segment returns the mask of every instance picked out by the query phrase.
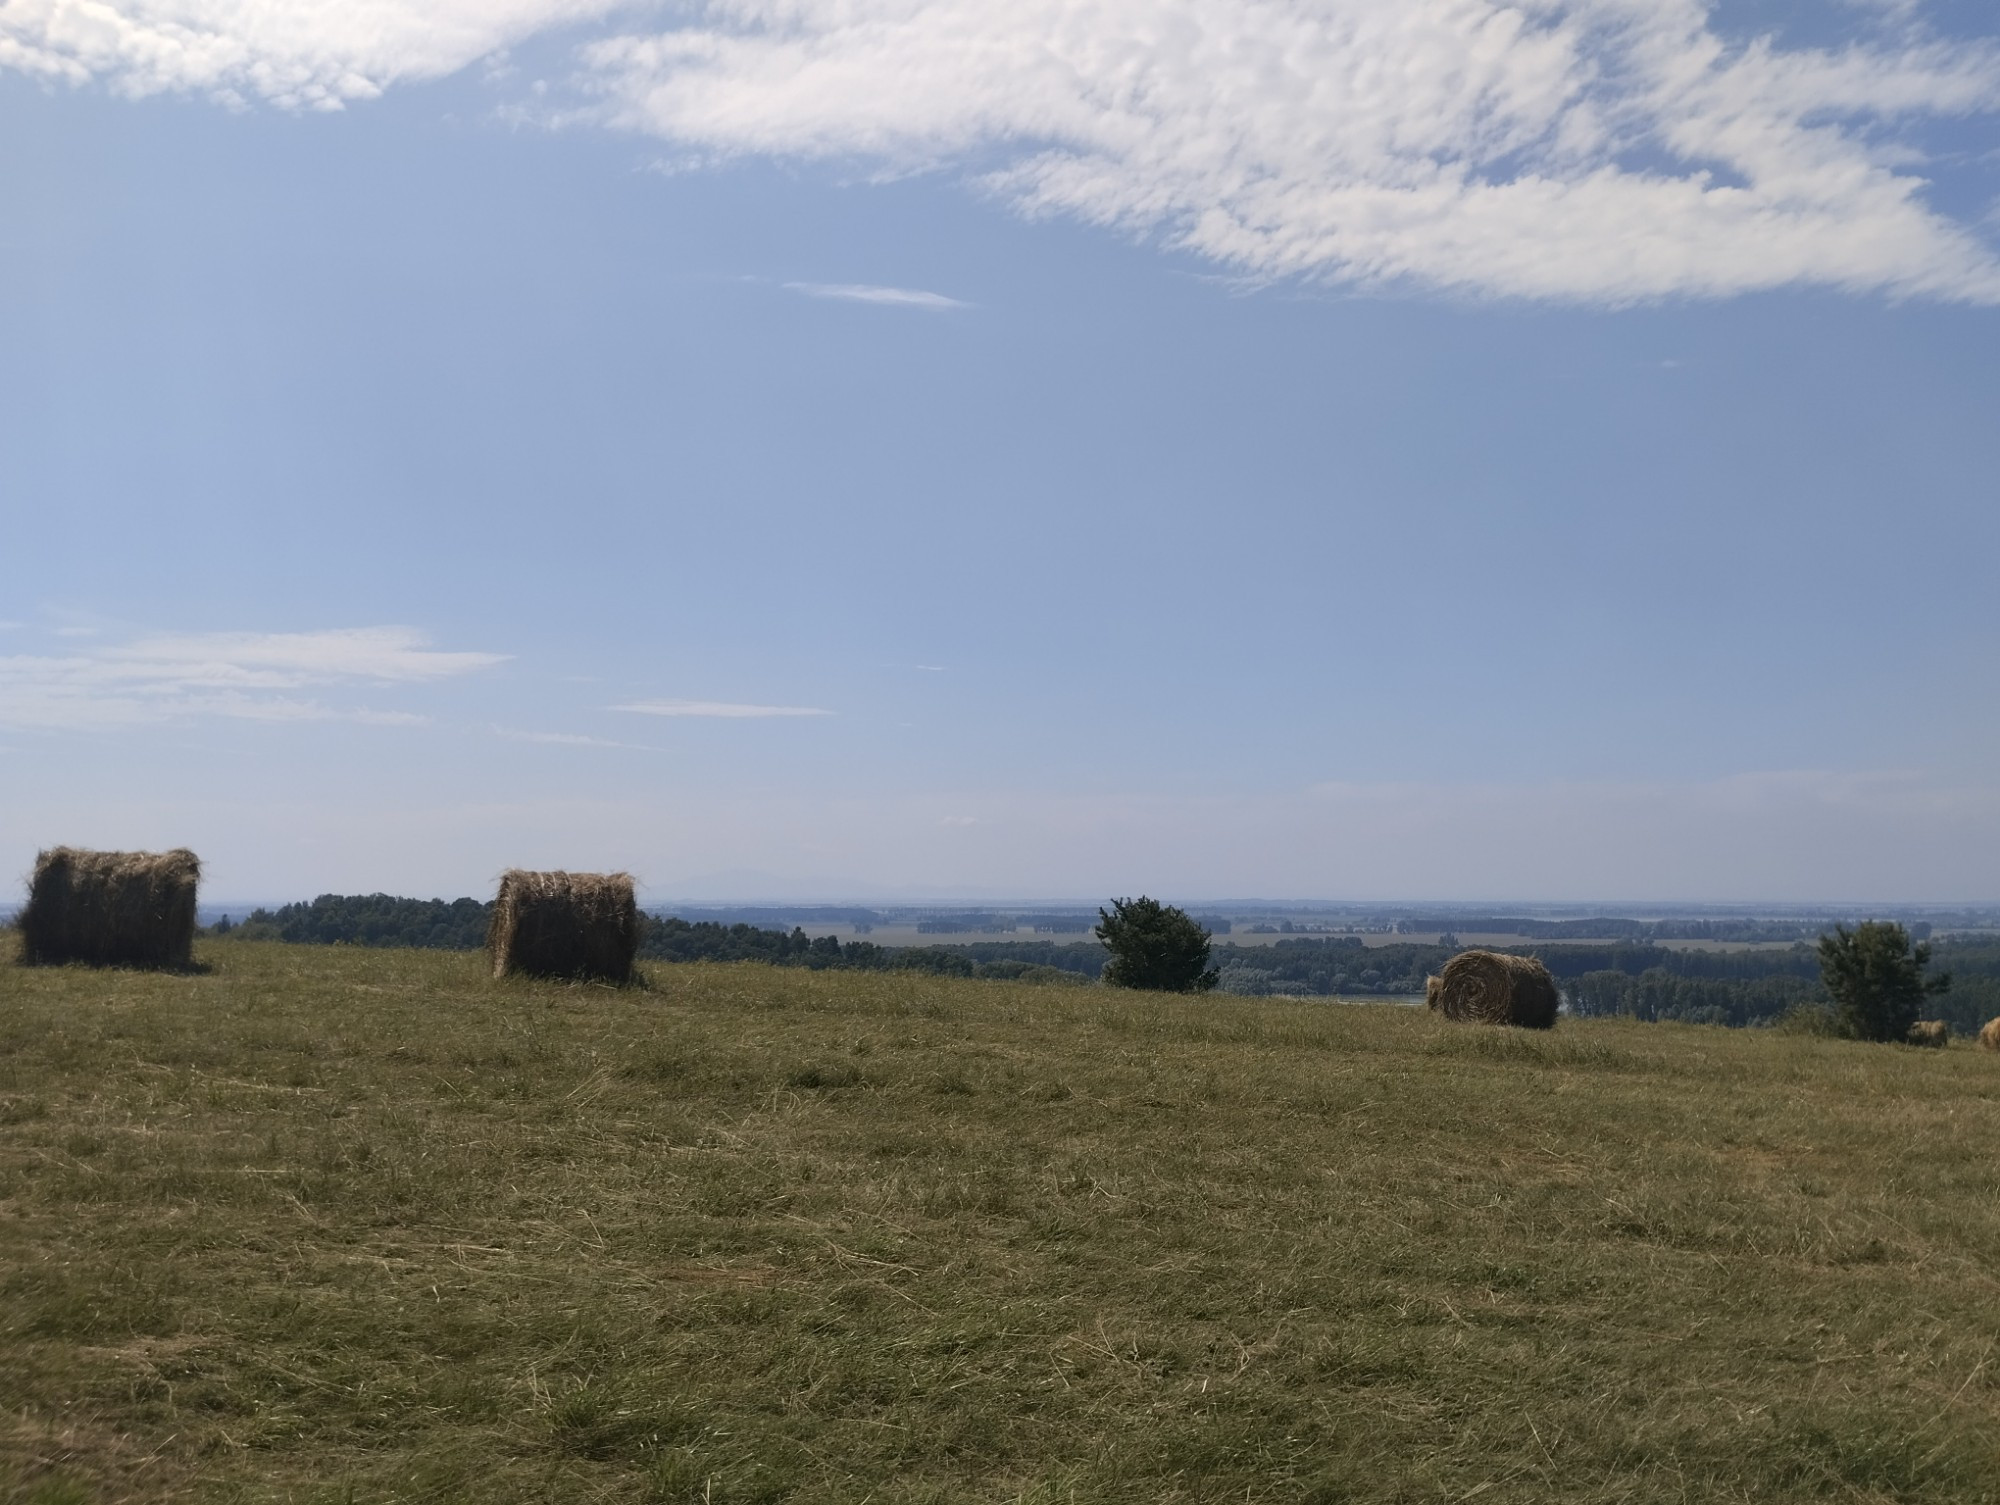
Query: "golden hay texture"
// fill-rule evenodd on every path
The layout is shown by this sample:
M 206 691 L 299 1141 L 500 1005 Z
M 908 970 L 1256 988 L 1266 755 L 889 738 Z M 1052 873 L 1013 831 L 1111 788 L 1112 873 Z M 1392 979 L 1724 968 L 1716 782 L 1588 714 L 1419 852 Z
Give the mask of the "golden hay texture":
M 496 977 L 516 973 L 542 977 L 624 983 L 631 979 L 640 929 L 632 879 L 629 875 L 514 870 L 502 876 L 487 937 Z
M 1979 1036 L 1980 1045 L 1987 1050 L 2000 1051 L 2000 1017 L 1996 1017 L 1983 1026 Z
M 1559 1005 L 1559 995 L 1553 977 L 1539 960 L 1471 949 L 1453 957 L 1438 976 L 1427 981 L 1426 994 L 1428 1006 L 1451 1020 L 1545 1029 L 1553 1027 Z
M 1944 1048 L 1948 1046 L 1950 1037 L 1949 1025 L 1945 1022 L 1920 1020 L 1910 1026 L 1906 1039 L 1910 1045 L 1932 1048 Z
M 22 934 L 21 961 L 30 965 L 85 964 L 157 968 L 191 967 L 200 863 L 194 852 L 180 848 L 163 853 L 94 851 L 59 847 L 38 853 L 28 903 L 16 922 Z

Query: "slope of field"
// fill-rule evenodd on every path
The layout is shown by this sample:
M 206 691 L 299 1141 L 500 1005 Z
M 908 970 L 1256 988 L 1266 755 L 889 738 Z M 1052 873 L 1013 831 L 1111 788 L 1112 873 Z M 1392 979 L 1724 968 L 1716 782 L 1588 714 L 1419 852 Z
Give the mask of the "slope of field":
M 30 1501 L 1365 1501 L 1993 1501 L 2000 1490 L 2000 1058 L 1684 1026 L 1568 1020 L 1547 1037 L 1447 1025 L 1420 1011 L 717 965 L 653 968 L 643 991 L 491 982 L 474 955 L 211 944 L 206 976 L 0 968 L 0 1496 Z

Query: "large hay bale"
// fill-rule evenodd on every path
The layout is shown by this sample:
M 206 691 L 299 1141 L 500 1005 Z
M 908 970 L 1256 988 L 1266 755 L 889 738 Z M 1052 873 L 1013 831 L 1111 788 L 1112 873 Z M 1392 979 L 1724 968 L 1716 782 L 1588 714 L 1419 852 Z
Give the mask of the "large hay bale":
M 1553 977 L 1539 960 L 1480 950 L 1469 950 L 1452 957 L 1438 976 L 1426 980 L 1427 1006 L 1450 1020 L 1543 1029 L 1553 1027 L 1561 1000 Z
M 488 934 L 488 947 L 496 977 L 516 973 L 549 978 L 626 982 L 631 979 L 640 928 L 632 878 L 628 875 L 512 870 L 502 875 Z
M 28 903 L 16 922 L 22 934 L 21 961 L 30 965 L 84 964 L 181 969 L 191 966 L 200 865 L 195 853 L 182 848 L 161 853 L 96 851 L 59 847 L 38 853 Z
M 2000 1017 L 1996 1017 L 1984 1024 L 1979 1036 L 1979 1044 L 1987 1050 L 2000 1051 Z
M 1907 1033 L 1906 1040 L 1909 1045 L 1931 1048 L 1946 1048 L 1951 1037 L 1948 1022 L 1932 1020 L 1920 1020 L 1913 1023 Z

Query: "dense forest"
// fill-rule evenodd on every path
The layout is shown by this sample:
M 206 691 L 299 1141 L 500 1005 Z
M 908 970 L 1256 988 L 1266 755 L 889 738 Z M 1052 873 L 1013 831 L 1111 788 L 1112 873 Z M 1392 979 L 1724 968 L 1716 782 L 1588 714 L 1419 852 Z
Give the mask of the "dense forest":
M 834 936 L 811 938 L 797 927 L 788 933 L 749 925 L 650 917 L 641 940 L 640 956 L 672 962 L 750 960 L 821 969 L 921 971 L 953 976 L 1091 981 L 1101 972 L 1105 953 L 1099 945 L 1046 942 L 980 942 L 948 946 L 886 947 L 858 939 L 843 944 Z
M 1802 940 L 1782 950 L 1682 951 L 1644 940 L 1531 945 L 1511 949 L 1540 957 L 1556 976 L 1572 1013 L 1739 1026 L 1771 1023 L 1799 1004 L 1825 1001 L 1815 949 Z M 642 934 L 640 956 L 661 961 L 757 961 L 818 969 L 915 971 L 966 977 L 1093 981 L 1101 974 L 1106 952 L 1096 941 L 972 940 L 946 945 L 891 947 L 747 923 L 647 916 Z M 1457 947 L 1409 942 L 1368 947 L 1356 936 L 1286 938 L 1266 947 L 1218 942 L 1212 955 L 1224 993 L 1312 997 L 1417 996 Z M 298 943 L 474 949 L 484 944 L 491 905 L 471 899 L 420 900 L 377 895 L 321 897 L 255 913 L 239 925 L 220 924 L 214 933 Z M 1953 990 L 1927 1002 L 1926 1013 L 1966 1035 L 2000 1013 L 2000 940 L 1946 938 L 1934 943 L 1933 969 L 1953 974 Z M 841 911 L 851 925 L 871 911 Z
M 245 939 L 269 939 L 301 944 L 342 944 L 372 947 L 410 947 L 428 949 L 475 949 L 484 946 L 492 905 L 471 898 L 418 900 L 379 894 L 365 895 L 322 895 L 312 901 L 285 905 L 276 910 L 256 909 L 242 924 L 232 925 L 226 916 L 213 931 Z

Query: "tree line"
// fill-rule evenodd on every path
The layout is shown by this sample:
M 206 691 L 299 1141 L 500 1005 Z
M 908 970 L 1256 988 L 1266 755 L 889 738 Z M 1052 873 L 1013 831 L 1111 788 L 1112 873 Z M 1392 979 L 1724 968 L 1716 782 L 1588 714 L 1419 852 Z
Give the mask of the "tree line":
M 253 940 L 274 940 L 297 944 L 340 944 L 373 947 L 468 950 L 484 947 L 493 905 L 472 898 L 419 900 L 378 893 L 367 895 L 322 895 L 310 901 L 284 905 L 275 910 L 257 909 L 239 924 L 224 916 L 209 933 Z
M 1534 944 L 1510 949 L 1540 958 L 1555 976 L 1574 1014 L 1744 1026 L 1770 1023 L 1803 1006 L 1831 1006 L 1818 948 L 1801 942 L 1781 950 L 1694 951 L 1635 940 L 1596 944 Z M 639 955 L 658 961 L 754 961 L 819 969 L 920 972 L 954 977 L 1094 981 L 1104 978 L 1109 952 L 1098 940 L 984 940 L 898 948 L 747 923 L 646 916 Z M 1226 993 L 1268 996 L 1417 996 L 1456 950 L 1454 946 L 1407 942 L 1369 947 L 1357 936 L 1286 938 L 1266 947 L 1215 942 L 1189 977 L 1213 970 L 1217 988 Z M 383 895 L 329 895 L 272 910 L 258 909 L 240 924 L 221 923 L 213 933 L 297 943 L 472 950 L 484 945 L 492 905 L 471 898 L 422 900 Z M 2000 940 L 1949 937 L 1934 943 L 1934 961 L 1955 976 L 1951 992 L 1924 998 L 1923 1012 L 1969 1034 L 2000 1011 Z M 1192 928 L 1175 941 L 1191 956 L 1200 919 L 1181 916 Z M 1146 923 L 1157 925 L 1169 909 L 1147 900 L 1117 902 L 1153 905 Z

